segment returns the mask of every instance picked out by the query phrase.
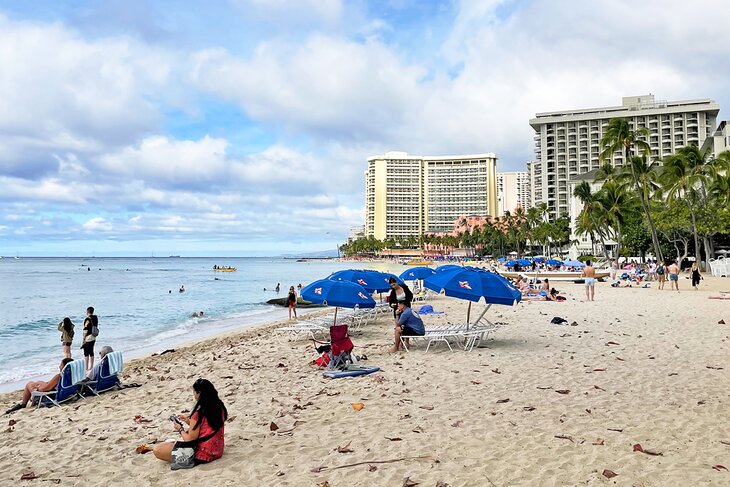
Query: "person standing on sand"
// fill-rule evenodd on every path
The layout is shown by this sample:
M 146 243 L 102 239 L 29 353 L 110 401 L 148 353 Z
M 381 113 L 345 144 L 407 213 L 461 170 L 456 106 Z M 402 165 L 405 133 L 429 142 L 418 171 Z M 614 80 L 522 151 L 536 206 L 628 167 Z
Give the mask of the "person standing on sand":
M 292 318 L 292 311 L 296 320 L 297 316 L 296 309 L 297 300 L 297 296 L 293 286 L 290 287 L 287 299 L 287 304 L 289 315 L 289 320 L 293 319 Z
M 611 281 L 615 281 L 618 269 L 618 263 L 614 258 L 611 263 L 610 277 Z
M 586 301 L 594 301 L 595 287 L 595 269 L 592 265 L 592 261 L 586 261 L 586 265 L 583 269 L 581 275 L 584 279 L 585 285 Z
M 98 332 L 98 318 L 94 313 L 94 307 L 87 307 L 87 316 L 84 322 L 83 328 L 82 347 L 81 347 L 84 353 L 85 365 L 85 370 L 88 371 L 92 370 L 94 363 L 94 347 Z M 97 335 L 92 332 L 96 331 Z
M 678 282 L 680 269 L 676 262 L 673 261 L 668 267 L 667 272 L 668 270 L 668 274 L 670 285 L 670 290 L 675 289 L 679 292 L 678 286 Z
M 657 266 L 656 272 L 658 280 L 658 284 L 659 290 L 663 290 L 666 280 L 666 272 L 665 263 L 663 262 L 659 262 Z
M 698 286 L 702 277 L 697 262 L 692 263 L 691 272 L 692 285 L 695 290 L 698 290 Z
M 61 339 L 63 350 L 64 358 L 71 358 L 72 356 L 71 347 L 74 335 L 74 325 L 68 317 L 65 317 L 59 325 L 57 330 L 61 332 Z

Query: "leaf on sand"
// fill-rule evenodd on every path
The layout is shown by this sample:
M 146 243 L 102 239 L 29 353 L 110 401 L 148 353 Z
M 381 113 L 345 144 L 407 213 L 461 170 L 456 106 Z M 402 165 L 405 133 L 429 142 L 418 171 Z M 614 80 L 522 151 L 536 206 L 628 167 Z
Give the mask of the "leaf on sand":
M 707 369 L 718 370 L 723 370 L 723 367 L 713 366 L 708 366 L 710 365 L 706 366 Z
M 599 437 L 591 444 L 595 445 L 600 446 L 604 445 L 604 439 Z
M 13 426 L 19 422 L 13 419 L 10 419 L 8 424 L 10 425 L 8 426 Z
M 450 425 L 453 427 L 458 427 L 463 424 L 463 420 L 458 420 Z
M 402 487 L 413 487 L 420 484 L 419 483 L 410 479 L 410 477 L 406 477 L 403 482 Z
M 501 374 L 501 373 L 498 368 L 493 369 L 491 370 L 492 372 L 497 374 Z
M 368 464 L 367 469 L 367 471 L 371 472 L 376 471 L 377 471 L 378 467 L 376 465 Z
M 623 361 L 624 361 L 626 360 L 620 357 L 616 357 L 616 360 Z
M 358 411 L 362 410 L 365 406 L 363 403 L 352 403 L 351 405 L 354 410 Z
M 606 346 L 615 345 L 620 345 L 619 343 L 612 341 L 610 341 L 606 343 Z
M 644 452 L 644 451 L 641 445 L 637 443 L 633 445 L 632 449 L 635 453 L 637 451 L 640 452 Z
M 554 392 L 560 393 L 558 394 L 566 395 L 570 393 L 572 391 L 568 390 L 557 390 Z
M 140 445 L 136 447 L 135 452 L 138 454 L 144 454 L 149 452 L 153 450 L 153 448 L 151 448 L 146 444 L 140 444 Z
M 510 399 L 508 398 L 504 399 L 500 399 L 496 401 L 497 404 L 506 403 L 510 401 Z
M 726 324 L 724 320 L 725 319 L 722 319 L 718 321 L 718 324 Z
M 603 476 L 610 479 L 611 478 L 616 477 L 618 474 L 608 469 L 604 469 L 602 473 Z
M 607 430 L 617 432 L 623 432 L 623 429 L 615 428 L 607 428 Z
M 230 422 L 229 423 L 235 420 L 237 416 L 235 415 L 228 417 L 226 421 L 226 422 Z
M 328 481 L 324 481 L 317 484 L 317 487 L 330 487 L 330 485 Z
M 728 471 L 728 467 L 727 469 L 725 466 L 718 464 L 711 467 L 713 468 L 713 469 L 718 471 L 722 471 L 723 470 Z
M 322 471 L 325 467 L 323 466 L 319 466 L 310 469 L 310 472 L 314 473 L 318 473 Z
M 26 472 L 21 475 L 20 480 L 32 480 L 37 478 L 37 477 L 34 472 L 30 471 L 28 472 Z
M 556 435 L 553 437 L 560 439 L 564 439 L 574 442 L 574 440 L 572 436 L 568 435 Z
M 594 385 L 594 388 L 598 390 L 605 391 L 606 391 L 605 389 L 597 385 Z
M 420 409 L 429 410 L 429 411 L 434 409 L 434 406 L 419 406 Z
M 449 487 L 449 484 L 439 480 L 436 484 L 435 487 Z
M 346 445 L 342 446 L 338 446 L 333 450 L 338 452 L 339 453 L 351 453 L 355 451 L 350 447 L 351 442 L 348 442 Z
M 144 418 L 140 415 L 135 415 L 134 417 L 134 421 L 137 423 L 148 423 L 152 421 L 152 420 Z
M 597 368 L 592 370 L 595 372 L 602 372 L 607 370 L 604 368 Z
M 384 438 L 390 441 L 402 441 L 402 439 L 398 437 L 386 437 Z
M 272 422 L 271 422 L 269 426 L 270 430 L 271 431 L 275 431 L 279 429 L 278 425 L 276 423 Z
M 720 443 L 726 445 L 730 445 L 730 441 L 722 440 L 720 440 Z
M 533 411 L 536 409 L 535 407 L 531 406 L 527 406 L 523 407 L 523 410 L 528 412 Z

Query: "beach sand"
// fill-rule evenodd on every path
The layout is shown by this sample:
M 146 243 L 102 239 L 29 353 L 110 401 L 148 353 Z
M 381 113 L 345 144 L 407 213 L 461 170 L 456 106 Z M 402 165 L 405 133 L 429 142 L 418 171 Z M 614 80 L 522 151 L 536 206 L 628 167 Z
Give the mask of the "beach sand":
M 707 299 L 719 290 L 730 291 L 730 279 L 707 279 L 696 293 L 683 278 L 681 293 L 636 288 L 616 289 L 599 282 L 596 301 L 585 304 L 582 285 L 554 283 L 569 298 L 565 303 L 525 302 L 515 307 L 494 306 L 487 317 L 505 324 L 483 348 L 450 352 L 441 344 L 427 354 L 422 347 L 408 353 L 387 354 L 392 338 L 392 322 L 386 317 L 354 334 L 355 353 L 368 355 L 367 363 L 382 367 L 379 373 L 353 379 L 327 380 L 309 362 L 315 357 L 311 344 L 304 340 L 280 342 L 271 337 L 272 324 L 195 343 L 165 355 L 135 360 L 127 364 L 122 381 L 142 383 L 140 388 L 111 392 L 57 408 L 24 410 L 6 417 L 0 437 L 0 485 L 16 484 L 24 473 L 33 472 L 38 478 L 22 485 L 47 485 L 47 481 L 68 485 L 171 485 L 402 486 L 406 477 L 422 486 L 593 485 L 730 485 L 730 472 L 714 465 L 730 466 L 730 301 Z M 193 407 L 191 383 L 200 376 L 213 381 L 229 410 L 224 458 L 207 465 L 176 472 L 150 454 L 135 454 L 135 446 L 176 437 L 167 416 Z M 446 314 L 423 317 L 427 325 L 464 320 L 467 303 L 440 296 L 428 302 Z M 20 398 L 18 392 L 0 396 L 3 411 Z M 556 315 L 576 326 L 549 324 Z M 635 443 L 658 455 L 633 451 Z M 358 412 L 350 404 L 359 402 L 366 406 Z M 605 469 L 618 475 L 610 479 L 603 475 Z

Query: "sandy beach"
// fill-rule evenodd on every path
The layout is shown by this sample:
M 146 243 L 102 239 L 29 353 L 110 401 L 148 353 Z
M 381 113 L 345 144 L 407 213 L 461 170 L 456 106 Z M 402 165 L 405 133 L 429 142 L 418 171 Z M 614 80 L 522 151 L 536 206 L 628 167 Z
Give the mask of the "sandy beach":
M 141 383 L 143 387 L 112 392 L 56 408 L 27 409 L 5 417 L 0 442 L 0 485 L 17 484 L 23 474 L 33 473 L 37 478 L 21 485 L 191 485 L 384 486 L 633 485 L 637 486 L 730 485 L 730 434 L 730 300 L 712 300 L 707 297 L 730 290 L 730 279 L 706 278 L 700 291 L 693 291 L 684 277 L 680 294 L 649 288 L 614 288 L 599 282 L 595 302 L 585 303 L 581 284 L 556 285 L 568 299 L 564 303 L 524 302 L 515 307 L 494 306 L 486 316 L 504 324 L 488 343 L 470 352 L 449 350 L 441 344 L 426 354 L 423 348 L 389 355 L 393 323 L 385 317 L 354 334 L 355 353 L 368 355 L 367 363 L 383 368 L 379 373 L 352 379 L 327 380 L 310 362 L 316 355 L 307 340 L 278 341 L 270 335 L 275 323 L 200 341 L 165 355 L 134 360 L 126 365 L 122 381 Z M 200 376 L 213 381 L 229 410 L 224 458 L 192 470 L 174 471 L 150 454 L 135 454 L 135 447 L 175 437 L 167 416 L 193 408 L 191 383 Z M 463 321 L 467 302 L 441 296 L 427 302 L 445 314 L 424 316 L 425 325 Z M 3 411 L 20 398 L 17 392 L 0 396 Z M 556 315 L 569 321 L 563 326 L 549 323 Z M 351 403 L 364 403 L 362 411 L 353 410 Z

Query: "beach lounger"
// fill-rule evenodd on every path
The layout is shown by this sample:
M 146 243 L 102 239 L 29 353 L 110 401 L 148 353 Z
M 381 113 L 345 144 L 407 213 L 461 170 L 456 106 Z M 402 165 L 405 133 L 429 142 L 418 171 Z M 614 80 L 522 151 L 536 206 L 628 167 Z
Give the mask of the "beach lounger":
M 83 359 L 79 359 L 68 363 L 61 372 L 59 381 L 56 390 L 47 392 L 35 391 L 31 392 L 31 400 L 38 408 L 49 406 L 60 406 L 62 403 L 82 397 L 79 393 L 80 384 L 85 377 L 85 363 Z
M 123 359 L 121 351 L 116 351 L 108 354 L 102 359 L 100 374 L 97 380 L 82 382 L 83 388 L 95 395 L 119 387 L 120 383 L 118 376 L 123 370 Z
M 305 337 L 313 339 L 319 334 L 324 335 L 328 329 L 320 320 L 304 320 L 302 321 L 298 321 L 294 324 L 277 328 L 274 330 L 275 336 L 279 337 L 298 338 Z
M 452 342 L 458 343 L 460 348 L 466 351 L 471 351 L 479 343 L 488 340 L 489 334 L 497 330 L 500 327 L 488 320 L 485 316 L 491 305 L 487 305 L 479 317 L 472 323 L 467 326 L 466 324 L 453 324 L 442 326 L 435 328 L 426 328 L 424 336 L 408 337 L 401 336 L 400 340 L 403 347 L 406 351 L 409 351 L 405 343 L 406 339 L 415 340 L 423 340 L 427 342 L 426 352 L 428 352 L 432 344 L 440 342 L 445 343 L 453 352 Z

